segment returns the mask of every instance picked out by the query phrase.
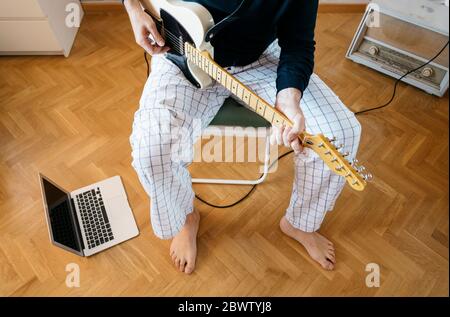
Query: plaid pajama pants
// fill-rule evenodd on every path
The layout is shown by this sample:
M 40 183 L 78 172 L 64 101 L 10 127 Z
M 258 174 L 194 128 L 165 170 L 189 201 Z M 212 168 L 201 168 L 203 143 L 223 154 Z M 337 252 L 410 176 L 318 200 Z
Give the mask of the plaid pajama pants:
M 146 83 L 140 102 L 140 107 L 135 114 L 132 134 L 130 138 L 132 149 L 132 163 L 144 188 L 151 199 L 150 211 L 152 227 L 157 237 L 164 239 L 169 239 L 176 235 L 185 223 L 186 215 L 193 211 L 194 194 L 190 175 L 187 169 L 193 158 L 193 150 L 182 160 L 173 160 L 173 148 L 181 143 L 180 139 L 185 138 L 183 145 L 191 149 L 196 136 L 193 127 L 195 121 L 201 119 L 201 127 L 206 128 L 230 93 L 217 83 L 206 89 L 198 89 L 187 80 L 176 66 L 162 56 L 154 56 L 151 63 L 151 73 Z M 319 229 L 327 211 L 332 210 L 337 199 L 345 184 L 345 180 L 330 171 L 324 163 L 312 150 L 306 149 L 305 154 L 294 155 L 295 171 L 292 194 L 286 213 L 286 218 L 294 227 L 306 232 L 313 232 Z M 344 151 L 350 152 L 350 157 L 356 156 L 361 134 L 361 127 L 355 116 L 317 75 L 313 74 L 300 104 L 306 119 L 306 130 L 311 134 L 321 133 L 329 137 L 334 136 L 344 144 Z M 231 67 L 227 70 L 271 104 L 275 104 L 277 67 L 280 53 L 279 45 L 275 41 L 255 63 L 242 67 Z

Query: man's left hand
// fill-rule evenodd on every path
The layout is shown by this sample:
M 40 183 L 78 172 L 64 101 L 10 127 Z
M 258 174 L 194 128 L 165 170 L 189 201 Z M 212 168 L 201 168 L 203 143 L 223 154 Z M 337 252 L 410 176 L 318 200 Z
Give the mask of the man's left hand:
M 279 110 L 291 120 L 293 124 L 292 128 L 288 126 L 278 127 L 273 126 L 273 129 L 271 137 L 271 143 L 281 145 L 292 148 L 297 155 L 303 151 L 298 135 L 305 130 L 305 119 L 302 111 L 300 107 L 300 102 L 302 95 L 300 90 L 293 88 L 287 88 L 278 92 L 275 107 Z

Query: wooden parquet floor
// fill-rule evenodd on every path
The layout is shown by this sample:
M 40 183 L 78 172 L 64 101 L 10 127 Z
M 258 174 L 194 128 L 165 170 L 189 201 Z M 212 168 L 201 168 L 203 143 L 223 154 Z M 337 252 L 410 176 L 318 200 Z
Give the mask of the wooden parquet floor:
M 169 241 L 160 241 L 153 235 L 149 221 L 149 201 L 131 166 L 129 138 L 132 122 L 146 75 L 142 51 L 135 45 L 126 15 L 121 12 L 87 13 L 70 57 L 1 57 L 0 65 L 0 296 L 40 295 L 165 295 L 314 296 L 319 295 L 342 296 L 448 296 L 448 234 L 449 230 L 448 163 L 448 96 L 437 98 L 402 84 L 390 109 L 359 117 L 364 129 L 359 158 L 375 174 L 375 180 L 362 194 L 346 188 L 333 211 L 327 217 L 321 231 L 336 244 L 338 264 L 334 272 L 325 272 L 309 259 L 302 247 L 282 234 L 277 225 L 288 203 L 292 179 L 292 158 L 284 159 L 275 173 L 242 204 L 225 210 L 211 208 L 197 201 L 196 206 L 203 216 L 200 229 L 198 266 L 194 275 L 186 276 L 173 269 L 168 253 Z M 139 237 L 90 258 L 80 258 L 51 245 L 48 238 L 37 176 L 38 171 L 44 173 L 69 191 L 113 175 L 121 175 L 141 233 Z M 353 111 L 380 104 L 389 98 L 393 83 L 392 79 L 344 59 L 344 55 L 360 18 L 360 14 L 320 14 L 318 22 L 316 71 Z M 247 191 L 247 187 L 196 185 L 195 189 L 201 196 L 219 204 L 233 201 Z M 219 166 L 196 164 L 191 168 L 195 176 L 206 173 L 229 177 L 236 175 L 255 177 L 255 171 L 235 165 Z M 68 288 L 65 284 L 67 263 L 77 263 L 82 271 L 80 288 Z M 380 288 L 366 288 L 366 265 L 372 262 L 379 264 L 381 271 Z

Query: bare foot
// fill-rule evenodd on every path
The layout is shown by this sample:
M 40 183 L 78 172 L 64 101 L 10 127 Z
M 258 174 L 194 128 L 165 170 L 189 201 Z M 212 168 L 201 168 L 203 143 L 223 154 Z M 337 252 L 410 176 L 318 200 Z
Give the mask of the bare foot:
M 311 258 L 318 262 L 324 269 L 329 270 L 333 270 L 336 262 L 335 257 L 335 252 L 334 247 L 332 242 L 331 242 L 323 236 L 316 232 L 308 233 L 295 228 L 290 224 L 284 216 L 280 221 L 280 227 L 283 232 L 290 237 L 296 240 L 304 246 Z
M 191 274 L 194 270 L 197 252 L 197 248 L 196 241 L 198 229 L 199 227 L 200 215 L 198 211 L 195 211 L 187 215 L 185 224 L 181 230 L 173 239 L 171 243 L 170 250 L 170 255 L 177 269 L 187 274 Z

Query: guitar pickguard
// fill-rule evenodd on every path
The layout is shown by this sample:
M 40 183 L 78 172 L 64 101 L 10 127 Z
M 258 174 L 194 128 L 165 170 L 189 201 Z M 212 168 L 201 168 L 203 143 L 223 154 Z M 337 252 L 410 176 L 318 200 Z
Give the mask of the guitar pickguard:
M 191 72 L 189 68 L 187 59 L 183 53 L 184 45 L 185 41 L 195 46 L 194 42 L 189 34 L 182 25 L 179 24 L 168 12 L 161 8 L 160 14 L 164 27 L 164 36 L 168 46 L 172 49 L 166 54 L 166 58 L 173 62 L 182 72 L 186 78 L 195 86 L 200 89 L 200 84 L 194 77 Z

